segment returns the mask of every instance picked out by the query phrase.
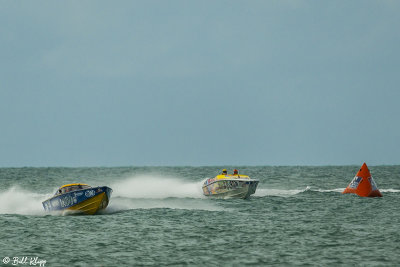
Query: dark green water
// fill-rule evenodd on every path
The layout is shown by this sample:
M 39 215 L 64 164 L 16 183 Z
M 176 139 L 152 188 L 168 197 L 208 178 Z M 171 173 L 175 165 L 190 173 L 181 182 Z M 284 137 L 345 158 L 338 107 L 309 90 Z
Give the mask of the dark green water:
M 246 265 L 265 266 L 275 265 L 280 266 L 308 265 L 315 266 L 400 266 L 400 233 L 399 229 L 400 193 L 400 166 L 370 166 L 371 173 L 384 198 L 363 198 L 353 195 L 342 195 L 341 191 L 348 185 L 360 166 L 341 166 L 336 167 L 241 167 L 239 172 L 260 179 L 259 189 L 249 200 L 229 199 L 222 200 L 208 199 L 202 196 L 201 184 L 204 179 L 215 176 L 223 167 L 161 167 L 91 168 L 0 168 L 0 263 L 4 266 L 20 266 L 24 264 L 12 265 L 13 257 L 37 257 L 41 260 L 46 260 L 45 266 L 162 266 L 166 265 L 221 266 L 242 266 Z M 57 216 L 45 214 L 40 202 L 52 195 L 59 186 L 70 182 L 83 182 L 92 185 L 107 185 L 114 189 L 109 207 L 103 214 L 92 216 Z M 11 258 L 7 265 L 3 262 L 6 257 Z

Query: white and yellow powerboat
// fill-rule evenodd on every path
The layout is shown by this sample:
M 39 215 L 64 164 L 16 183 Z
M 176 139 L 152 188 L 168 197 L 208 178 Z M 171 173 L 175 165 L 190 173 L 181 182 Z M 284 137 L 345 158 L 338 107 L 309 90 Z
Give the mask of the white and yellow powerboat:
M 207 179 L 204 183 L 202 187 L 204 195 L 206 196 L 224 198 L 239 198 L 246 199 L 251 195 L 255 193 L 259 180 L 253 179 L 246 175 L 236 174 L 221 174 L 213 178 Z

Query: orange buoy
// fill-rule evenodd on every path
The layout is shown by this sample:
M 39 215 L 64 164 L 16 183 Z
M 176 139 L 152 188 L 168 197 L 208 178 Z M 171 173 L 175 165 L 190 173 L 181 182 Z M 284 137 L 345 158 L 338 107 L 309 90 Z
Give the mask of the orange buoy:
M 375 182 L 372 177 L 366 163 L 364 163 L 359 170 L 354 178 L 344 191 L 343 190 L 342 194 L 351 193 L 353 193 L 358 195 L 362 197 L 382 197 L 382 195 L 378 189 Z

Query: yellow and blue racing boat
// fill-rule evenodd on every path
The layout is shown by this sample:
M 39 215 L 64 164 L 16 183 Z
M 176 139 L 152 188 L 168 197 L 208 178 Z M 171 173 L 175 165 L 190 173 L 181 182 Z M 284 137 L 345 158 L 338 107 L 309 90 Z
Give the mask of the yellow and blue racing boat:
M 204 183 L 202 187 L 204 196 L 223 198 L 241 198 L 246 199 L 251 195 L 255 193 L 259 180 L 253 179 L 246 175 L 232 174 L 221 174 L 213 178 L 207 179 Z
M 46 211 L 60 211 L 64 213 L 79 214 L 83 214 L 92 215 L 101 210 L 105 209 L 108 205 L 111 195 L 112 189 L 106 186 L 92 187 L 86 184 L 78 183 L 62 185 L 57 191 L 54 196 L 42 202 L 43 206 Z

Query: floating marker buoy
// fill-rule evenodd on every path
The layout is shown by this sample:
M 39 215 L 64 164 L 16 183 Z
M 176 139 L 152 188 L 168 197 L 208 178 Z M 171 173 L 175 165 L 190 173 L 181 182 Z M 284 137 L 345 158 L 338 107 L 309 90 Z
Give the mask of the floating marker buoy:
M 364 163 L 354 178 L 344 191 L 343 190 L 342 194 L 351 193 L 353 193 L 358 195 L 362 197 L 382 197 L 382 195 L 378 189 L 375 182 L 372 177 L 366 164 L 367 163 Z

